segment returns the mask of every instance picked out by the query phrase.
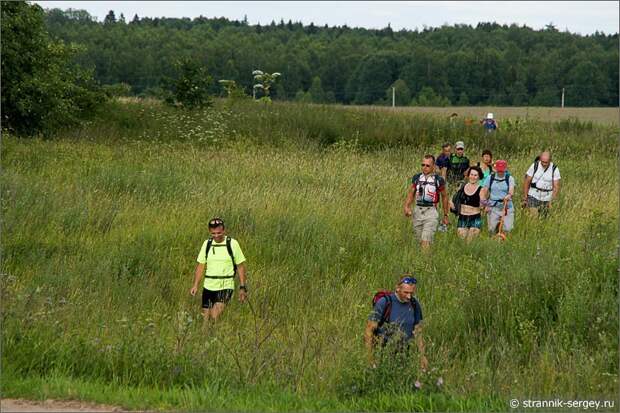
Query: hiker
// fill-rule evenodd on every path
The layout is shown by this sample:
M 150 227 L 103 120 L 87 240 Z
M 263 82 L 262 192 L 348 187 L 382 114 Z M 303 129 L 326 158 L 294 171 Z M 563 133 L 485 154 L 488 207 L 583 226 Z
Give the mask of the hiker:
M 546 217 L 553 201 L 557 198 L 560 188 L 560 180 L 561 178 L 559 169 L 552 161 L 550 152 L 546 151 L 540 154 L 529 168 L 526 173 L 523 189 L 523 197 L 522 206 L 527 208 L 532 216 L 538 216 L 539 213 Z
M 370 365 L 376 367 L 375 357 L 378 343 L 383 350 L 389 342 L 391 348 L 402 354 L 408 350 L 411 340 L 415 339 L 420 358 L 420 367 L 424 372 L 428 367 L 428 362 L 425 356 L 425 346 L 422 334 L 422 311 L 420 303 L 415 297 L 417 281 L 413 276 L 405 275 L 398 281 L 394 292 L 383 290 L 378 292 L 373 299 L 373 309 L 368 318 L 364 336 Z
M 239 301 L 243 302 L 247 299 L 246 271 L 245 258 L 237 240 L 227 236 L 224 221 L 219 218 L 213 218 L 207 225 L 211 237 L 204 242 L 197 258 L 198 263 L 195 270 L 194 283 L 189 293 L 194 297 L 198 290 L 200 281 L 204 278 L 202 294 L 202 309 L 205 322 L 217 320 L 232 297 L 235 283 L 234 278 L 238 272 L 240 282 L 239 289 Z
M 458 114 L 455 112 L 453 112 L 449 117 L 450 125 L 451 127 L 455 127 L 456 125 L 456 121 L 458 117 Z
M 435 166 L 436 164 L 436 170 L 438 170 L 441 176 L 446 180 L 447 178 L 447 172 L 449 164 L 449 160 L 451 153 L 452 155 L 451 148 L 451 143 L 444 143 L 442 146 L 442 151 L 440 155 L 436 159 Z
M 446 184 L 444 179 L 439 175 L 433 172 L 435 159 L 433 155 L 428 154 L 424 156 L 422 163 L 422 172 L 413 176 L 411 183 L 405 202 L 404 209 L 404 213 L 406 217 L 412 217 L 413 227 L 414 233 L 420 242 L 423 251 L 428 251 L 438 224 L 438 220 L 439 214 L 437 210 L 437 205 L 441 196 L 444 213 L 442 223 L 447 226 L 449 222 L 448 215 L 448 200 L 446 194 Z M 412 212 L 411 205 L 415 199 L 415 208 Z
M 463 141 L 458 141 L 455 145 L 456 152 L 450 155 L 448 168 L 447 175 L 447 180 L 449 184 L 457 184 L 462 182 L 465 178 L 464 173 L 468 169 L 470 165 L 470 161 L 464 154 L 465 145 Z
M 487 133 L 493 132 L 498 129 L 498 123 L 494 118 L 494 117 L 493 113 L 488 113 L 485 118 L 480 121 L 480 122 Z
M 491 173 L 480 194 L 482 200 L 482 204 L 486 206 L 486 211 L 488 215 L 488 229 L 491 234 L 495 234 L 499 229 L 502 232 L 510 232 L 514 224 L 514 209 L 512 199 L 514 192 L 515 182 L 513 177 L 507 171 L 508 163 L 504 160 L 497 160 L 494 165 L 495 172 Z M 501 219 L 502 227 L 498 228 Z
M 484 149 L 481 156 L 481 161 L 477 162 L 477 166 L 481 169 L 482 173 L 482 177 L 480 179 L 480 185 L 484 186 L 488 178 L 493 171 L 492 160 L 492 152 L 488 149 Z
M 480 184 L 480 178 L 483 173 L 479 167 L 473 166 L 468 169 L 467 174 L 467 183 L 461 187 L 455 195 L 459 200 L 457 232 L 459 237 L 469 242 L 474 238 L 479 235 L 482 224 L 481 211 L 481 199 L 480 195 L 482 188 Z M 455 208 L 454 203 L 450 208 Z

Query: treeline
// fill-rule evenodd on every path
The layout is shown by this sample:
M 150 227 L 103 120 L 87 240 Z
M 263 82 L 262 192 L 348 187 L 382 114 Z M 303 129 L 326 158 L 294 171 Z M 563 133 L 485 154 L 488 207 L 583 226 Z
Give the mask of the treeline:
M 129 19 L 110 11 L 102 22 L 96 21 L 86 10 L 46 10 L 46 23 L 50 34 L 65 41 L 83 44 L 87 50 L 75 59 L 82 65 L 94 69 L 95 78 L 103 84 L 126 84 L 129 93 L 137 95 L 158 95 L 164 78 L 177 76 L 175 63 L 189 58 L 201 64 L 215 80 L 232 79 L 250 95 L 253 84 L 252 70 L 283 73 L 270 94 L 276 99 L 299 100 L 321 103 L 368 104 L 391 104 L 393 87 L 397 105 L 514 105 L 559 106 L 564 88 L 566 106 L 618 106 L 618 34 L 608 35 L 601 33 L 586 36 L 558 31 L 552 24 L 539 31 L 525 26 L 481 23 L 476 26 L 462 25 L 395 31 L 388 27 L 377 31 L 361 28 L 317 26 L 282 20 L 265 26 L 223 18 L 141 18 L 136 15 Z M 225 93 L 216 81 L 211 84 L 211 94 Z

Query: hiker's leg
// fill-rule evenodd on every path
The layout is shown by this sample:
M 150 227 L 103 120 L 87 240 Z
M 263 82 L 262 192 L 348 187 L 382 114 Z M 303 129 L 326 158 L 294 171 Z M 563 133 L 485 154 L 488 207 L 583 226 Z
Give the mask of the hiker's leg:
M 497 209 L 498 208 L 491 208 L 491 209 L 487 216 L 488 228 L 489 233 L 492 235 L 495 233 L 500 219 L 500 215 Z
M 412 225 L 415 238 L 419 241 L 423 240 L 422 239 L 422 234 L 424 226 L 424 222 L 422 220 L 421 212 L 419 207 L 415 206 L 413 211 L 412 218 Z
M 529 195 L 528 194 L 527 201 L 527 207 L 528 215 L 533 218 L 537 218 L 539 214 L 539 210 L 540 202 L 535 198 Z
M 503 229 L 504 232 L 509 232 L 513 229 L 514 225 L 514 208 L 510 208 L 512 209 L 508 209 L 508 211 L 506 217 L 504 218 Z
M 203 287 L 202 298 L 202 307 L 203 323 L 203 327 L 206 328 L 210 320 L 211 315 L 210 315 L 212 304 L 213 306 L 212 297 L 212 292 Z
M 468 232 L 468 228 L 459 227 L 458 229 L 457 227 L 457 234 L 461 239 L 465 239 L 467 236 Z
M 225 289 L 217 291 L 216 296 L 215 302 L 211 310 L 211 317 L 215 322 L 219 318 L 225 307 L 229 302 L 233 294 L 233 289 Z
M 467 234 L 467 241 L 470 241 L 478 236 L 480 232 L 480 229 L 478 228 L 472 228 L 474 227 L 470 228 Z
M 217 320 L 222 313 L 226 305 L 225 304 L 221 302 L 216 302 L 211 310 L 211 317 L 213 321 L 217 321 Z
M 433 207 L 429 207 L 431 208 L 426 208 L 422 215 L 423 228 L 421 236 L 422 248 L 428 250 L 432 242 L 436 231 L 438 226 L 438 211 Z

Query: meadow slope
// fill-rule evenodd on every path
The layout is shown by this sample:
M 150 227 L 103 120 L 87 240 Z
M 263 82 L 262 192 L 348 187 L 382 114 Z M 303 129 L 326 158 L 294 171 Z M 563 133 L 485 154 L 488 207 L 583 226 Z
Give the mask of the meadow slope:
M 529 121 L 489 138 L 476 129 L 452 128 L 445 119 L 377 111 L 360 112 L 294 105 L 226 105 L 196 113 L 177 112 L 156 104 L 128 103 L 111 106 L 99 119 L 49 140 L 16 138 L 5 133 L 2 148 L 2 397 L 75 398 L 139 409 L 242 411 L 506 411 L 511 398 L 618 399 L 618 201 L 617 128 L 573 120 L 550 123 Z M 549 219 L 538 222 L 517 211 L 515 232 L 501 245 L 485 234 L 469 246 L 456 237 L 454 221 L 448 233 L 438 234 L 430 256 L 421 254 L 402 210 L 408 181 L 418 169 L 422 155 L 457 137 L 465 139 L 471 156 L 489 146 L 497 158 L 505 158 L 520 187 L 523 174 L 539 150 L 551 147 L 562 174 L 562 195 Z M 413 271 L 419 279 L 419 298 L 424 309 L 429 373 L 419 372 L 415 354 L 410 365 L 383 364 L 374 371 L 366 367 L 362 335 L 372 295 L 379 288 L 389 288 L 403 271 Z M 219 324 L 206 334 L 201 330 L 199 300 L 189 296 L 196 256 L 207 234 L 206 223 L 214 215 L 222 216 L 248 256 L 250 301 L 242 305 L 234 299 Z M 412 387 L 416 378 L 424 384 L 420 391 Z

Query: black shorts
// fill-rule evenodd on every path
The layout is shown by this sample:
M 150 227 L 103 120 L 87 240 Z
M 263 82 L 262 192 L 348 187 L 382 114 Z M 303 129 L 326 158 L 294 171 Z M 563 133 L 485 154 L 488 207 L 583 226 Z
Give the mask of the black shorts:
M 220 302 L 226 304 L 230 301 L 233 293 L 233 289 L 228 289 L 218 290 L 214 291 L 203 288 L 202 299 L 202 308 L 212 308 L 215 303 Z

